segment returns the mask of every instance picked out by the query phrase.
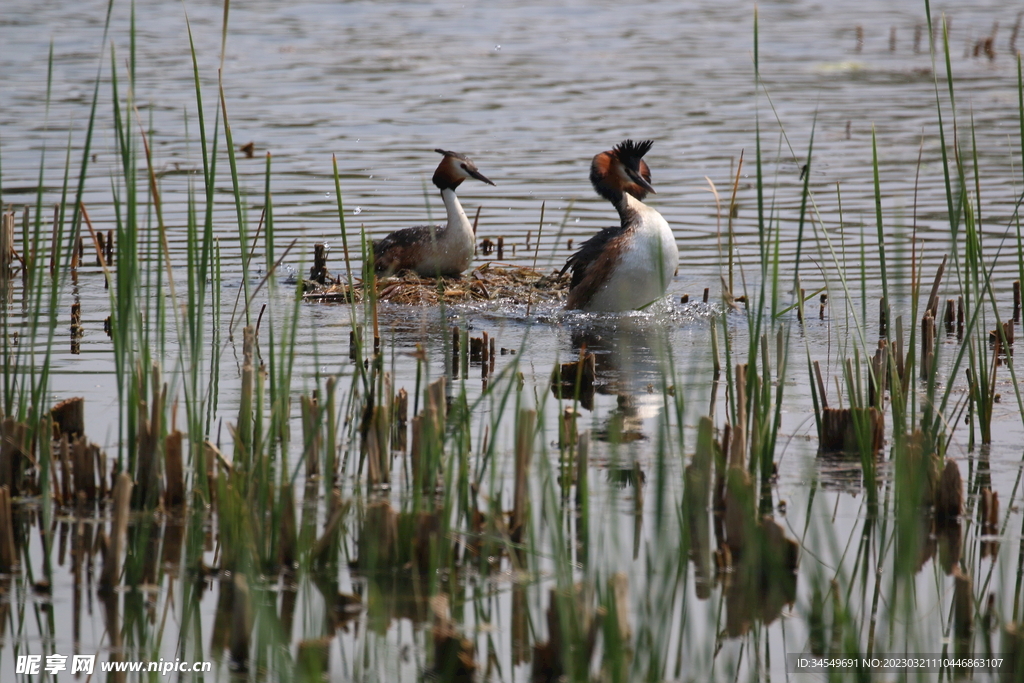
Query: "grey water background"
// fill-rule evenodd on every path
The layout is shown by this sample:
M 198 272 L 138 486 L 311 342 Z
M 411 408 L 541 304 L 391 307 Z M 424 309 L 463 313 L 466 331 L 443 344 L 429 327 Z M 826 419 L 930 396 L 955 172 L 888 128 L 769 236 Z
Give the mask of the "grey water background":
M 923 2 L 912 0 L 848 3 L 797 0 L 757 4 L 762 89 L 754 79 L 753 2 L 467 2 L 253 2 L 232 6 L 221 75 L 235 142 L 255 144 L 255 158 L 239 160 L 253 227 L 259 217 L 269 153 L 278 247 L 298 239 L 282 274 L 302 275 L 318 240 L 331 244 L 331 271 L 343 272 L 331 160 L 337 157 L 348 229 L 375 236 L 444 216 L 429 180 L 440 147 L 467 153 L 497 186 L 465 183 L 458 192 L 470 216 L 480 207 L 479 235 L 517 245 L 513 263 L 558 268 L 574 244 L 615 220 L 614 210 L 592 193 L 587 176 L 591 156 L 628 137 L 656 140 L 648 159 L 658 194 L 649 199 L 673 227 L 681 250 L 680 270 L 670 287 L 670 297 L 720 292 L 724 216 L 710 187 L 727 203 L 740 155 L 745 155 L 736 220 L 739 283 L 756 286 L 757 230 L 753 162 L 758 125 L 765 159 L 766 203 L 781 231 L 782 281 L 793 279 L 802 171 L 812 129 L 815 142 L 810 184 L 821 220 L 806 230 L 826 230 L 855 283 L 852 303 L 875 321 L 880 290 L 872 167 L 872 133 L 877 137 L 887 253 L 896 306 L 908 311 L 912 234 L 926 281 L 950 250 L 937 132 L 936 87 L 941 90 L 947 135 L 953 133 L 943 65 L 930 57 Z M 102 44 L 106 3 L 5 0 L 0 22 L 0 176 L 4 204 L 33 203 L 42 172 L 44 207 L 58 199 L 66 152 L 77 167 L 97 74 L 103 84 L 85 201 L 97 226 L 113 224 L 111 179 L 120 173 L 109 121 L 109 70 L 115 62 L 125 92 L 130 5 L 115 2 L 108 44 Z M 154 151 L 174 266 L 184 267 L 187 193 L 202 188 L 195 96 L 185 14 L 194 34 L 208 124 L 212 128 L 221 51 L 221 2 L 136 2 L 137 69 L 132 90 Z M 948 16 L 958 122 L 976 141 L 986 245 L 1001 250 L 994 269 L 995 288 L 1006 296 L 1017 271 L 1013 213 L 1022 187 L 1014 45 L 1020 10 L 1015 2 L 933 3 L 933 19 Z M 622 323 L 609 337 L 610 381 L 626 388 L 603 397 L 586 419 L 598 426 L 626 400 L 640 421 L 657 413 L 660 400 L 644 390 L 656 373 L 652 337 L 663 338 L 686 367 L 709 365 L 707 311 L 672 304 L 659 325 Z M 90 437 L 116 449 L 117 400 L 110 343 L 101 330 L 110 305 L 98 271 L 82 276 L 78 289 L 86 332 L 79 356 L 57 349 L 51 399 L 85 395 Z M 529 346 L 523 361 L 531 381 L 542 392 L 553 361 L 573 353 L 570 326 L 511 307 L 462 312 L 475 331 L 488 330 L 505 347 Z M 815 428 L 804 373 L 797 369 L 783 421 L 789 442 L 780 457 L 780 497 L 800 497 L 811 477 L 822 476 L 842 490 L 850 477 L 817 464 L 809 438 Z M 304 337 L 296 358 L 300 377 L 346 370 L 348 317 L 341 307 L 303 305 L 299 313 Z M 1019 471 L 1022 425 L 1013 400 L 998 404 L 992 478 L 1005 500 Z M 230 308 L 241 279 L 228 162 L 221 149 L 215 225 L 225 253 L 225 300 Z M 398 353 L 441 338 L 446 329 L 434 311 L 382 310 L 382 322 Z M 832 289 L 828 321 L 816 321 L 816 307 L 808 307 L 807 343 L 828 368 L 849 335 L 842 292 Z M 799 268 L 805 289 L 837 284 L 834 264 L 808 236 Z M 233 421 L 237 378 L 225 373 L 219 418 Z M 857 518 L 860 498 L 836 493 L 837 517 Z M 398 363 L 395 384 L 410 383 L 415 365 Z M 975 44 L 991 34 L 995 58 L 975 53 Z M 53 50 L 52 100 L 46 109 L 47 60 Z M 971 460 L 960 434 L 953 439 L 953 457 Z M 690 389 L 703 401 L 709 389 L 701 376 Z M 866 303 L 860 292 L 861 252 L 868 253 L 863 274 Z M 278 288 L 279 302 L 288 302 L 288 287 Z M 53 313 L 63 327 L 69 314 Z

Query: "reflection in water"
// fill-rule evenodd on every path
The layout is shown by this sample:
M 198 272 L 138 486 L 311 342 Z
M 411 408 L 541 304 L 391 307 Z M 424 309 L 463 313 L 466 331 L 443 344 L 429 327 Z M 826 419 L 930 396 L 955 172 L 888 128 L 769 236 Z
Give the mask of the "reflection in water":
M 502 178 L 481 213 L 480 235 L 504 239 L 514 262 L 559 264 L 571 251 L 564 242 L 592 234 L 607 218 L 607 207 L 592 197 L 583 172 L 595 139 L 619 132 L 657 137 L 658 208 L 675 229 L 687 266 L 670 285 L 670 294 L 697 291 L 715 280 L 722 254 L 713 226 L 717 211 L 703 179 L 729 180 L 741 149 L 751 150 L 758 97 L 749 61 L 749 19 L 723 3 L 655 2 L 646 9 L 659 21 L 623 24 L 618 3 L 496 3 L 462 8 L 442 3 L 274 3 L 258 0 L 233 9 L 223 67 L 225 106 L 240 140 L 274 155 L 273 191 L 277 247 L 298 240 L 282 271 L 309 256 L 313 242 L 340 240 L 329 154 L 337 152 L 352 246 L 363 228 L 371 238 L 420 220 L 425 202 L 415 180 L 424 153 L 446 143 L 493 157 Z M 798 148 L 818 120 L 814 169 L 809 176 L 820 222 L 844 255 L 873 249 L 873 231 L 838 219 L 838 186 L 847 215 L 874 215 L 870 122 L 876 122 L 886 225 L 891 226 L 890 287 L 897 298 L 909 288 L 900 268 L 930 269 L 951 246 L 945 223 L 946 197 L 932 123 L 935 99 L 932 57 L 903 38 L 923 21 L 922 14 L 890 2 L 824 3 L 794 0 L 763 7 L 762 56 L 786 132 Z M 114 3 L 109 40 L 102 32 L 106 3 L 86 0 L 69 13 L 65 4 L 8 0 L 0 27 L 0 71 L 4 72 L 3 202 L 50 207 L 61 200 L 63 149 L 79 160 L 97 61 L 123 72 L 129 41 L 127 5 Z M 199 168 L 191 64 L 180 58 L 188 41 L 180 5 L 139 1 L 137 55 L 132 87 L 151 129 L 167 228 L 162 250 L 140 244 L 139 263 L 154 273 L 152 253 L 177 273 L 186 265 Z M 587 323 L 587 349 L 595 354 L 597 436 L 618 444 L 635 438 L 638 464 L 657 441 L 649 423 L 662 414 L 661 368 L 669 345 L 705 348 L 707 340 L 625 315 L 614 322 Z M 1016 60 L 1001 47 L 997 58 L 960 57 L 959 46 L 999 28 L 998 45 L 1006 47 L 1017 5 L 996 1 L 955 8 L 950 40 L 960 102 L 981 102 L 973 137 L 990 226 L 1010 225 L 1016 195 L 1007 179 L 1019 176 L 1007 152 L 1007 131 L 1016 130 L 1016 107 L 1004 106 L 1016 83 Z M 86 395 L 92 436 L 109 446 L 120 439 L 111 341 L 99 330 L 112 305 L 101 272 L 90 265 L 60 295 L 61 312 L 78 301 L 82 333 L 71 354 L 62 338 L 48 391 L 61 397 Z M 41 639 L 56 651 L 120 646 L 115 635 L 145 621 L 146 600 L 108 606 L 109 629 L 81 625 L 92 591 L 94 518 L 90 513 L 73 524 L 73 599 L 65 600 L 55 582 L 50 610 L 59 624 L 72 611 L 73 635 L 45 627 L 5 641 L 3 653 L 31 651 Z M 732 553 L 716 572 L 708 500 L 687 513 L 699 595 L 708 596 L 715 581 L 727 576 L 730 633 L 778 613 L 750 553 Z M 383 348 L 395 350 L 393 385 L 411 388 L 423 361 L 429 375 L 450 374 L 449 311 L 382 306 Z M 212 214 L 226 281 L 239 281 L 242 256 L 266 246 L 237 243 L 238 222 L 257 223 L 264 189 L 262 158 L 237 164 L 245 215 L 235 217 L 227 163 L 219 163 Z M 349 376 L 347 306 L 301 306 L 295 376 L 309 382 L 334 372 Z M 775 185 L 778 265 L 787 274 L 794 264 L 799 188 L 798 164 L 786 157 L 764 160 Z M 106 127 L 99 124 L 82 202 L 105 230 L 118 219 L 111 179 L 122 162 Z M 218 3 L 190 3 L 205 101 L 216 89 L 221 9 Z M 756 252 L 760 236 L 752 182 L 739 186 L 732 233 L 740 260 Z M 528 659 L 531 633 L 541 616 L 531 612 L 531 586 L 516 580 L 511 590 L 514 662 Z M 1006 509 L 1016 509 L 1006 476 L 989 477 L 986 466 L 978 494 L 980 519 L 991 535 L 998 531 L 998 499 L 990 487 L 1002 485 Z M 963 561 L 963 520 L 933 538 L 944 569 Z M 524 380 L 546 388 L 557 336 L 548 328 L 529 352 L 540 371 Z M 235 372 L 225 371 L 212 421 L 235 422 L 239 390 Z M 832 359 L 834 332 L 806 321 L 811 355 Z M 563 231 L 530 221 L 543 200 L 554 215 L 579 196 Z M 641 508 L 644 471 L 628 462 L 611 478 L 629 483 Z M 879 295 L 881 268 L 869 257 L 860 274 L 865 297 Z M 1013 259 L 993 261 L 993 286 L 998 290 L 1019 274 Z M 838 501 L 860 486 L 860 473 L 835 477 Z M 183 624 L 200 624 L 198 601 L 185 596 Z M 165 528 L 161 551 L 180 556 L 181 539 Z M 0 599 L 0 615 L 31 614 L 22 597 L 15 605 Z M 337 604 L 338 588 L 317 585 L 316 603 Z M 913 195 L 916 237 L 899 225 Z M 210 557 L 193 537 L 189 572 Z M 423 604 L 384 608 L 423 621 Z M 746 521 L 772 544 L 774 526 L 752 517 Z M 159 534 L 148 529 L 136 547 L 150 555 Z M 35 569 L 46 564 L 38 544 L 24 545 Z M 1014 444 L 1020 426 L 1012 415 L 1001 445 Z M 26 296 L 11 308 L 12 325 L 24 323 Z M 149 651 L 175 655 L 175 638 L 166 637 Z M 855 62 L 851 27 L 871 16 L 859 40 Z M 11 674 L 13 656 L 0 657 L 0 679 Z M 148 560 L 138 567 L 145 583 L 155 574 Z M 796 398 L 792 413 L 807 412 L 809 399 Z M 412 362 L 406 355 L 419 345 L 429 354 Z M 881 48 L 891 24 L 901 38 Z M 388 595 L 398 587 L 369 585 L 367 590 Z M 294 605 L 284 602 L 282 622 L 290 624 Z M 755 617 L 739 615 L 744 604 L 760 607 Z M 162 359 L 168 369 L 180 359 L 174 349 Z M 920 193 L 906 186 L 921 168 Z M 286 296 L 268 300 L 271 309 L 291 303 Z M 236 284 L 221 290 L 229 309 Z M 50 530 L 31 537 L 50 547 Z M 177 603 L 170 580 L 160 589 Z M 52 99 L 44 69 L 52 63 Z M 489 678 L 517 679 L 508 669 Z M 40 342 L 22 337 L 23 349 Z
M 592 393 L 581 391 L 592 386 L 593 392 L 616 397 L 616 406 L 610 410 L 601 427 L 594 431 L 595 439 L 616 444 L 645 440 L 644 427 L 646 421 L 656 418 L 663 408 L 663 382 L 669 366 L 667 362 L 669 332 L 666 324 L 647 315 L 625 315 L 621 316 L 606 316 L 580 324 L 571 322 L 571 356 L 582 360 L 564 367 L 562 385 L 552 384 L 552 392 L 556 397 L 565 399 L 577 396 L 576 382 L 564 381 L 566 376 L 575 381 L 576 366 L 583 367 L 579 395 L 581 406 L 592 411 L 594 406 Z
M 655 383 L 660 383 L 665 376 L 669 347 L 669 329 L 665 323 L 649 315 L 603 316 L 596 321 L 573 327 L 571 331 L 571 348 L 574 356 L 584 350 L 594 353 L 598 380 L 594 383 L 601 394 L 635 394 L 662 388 Z
M 818 472 L 818 480 L 824 490 L 832 490 L 845 493 L 852 496 L 856 496 L 863 492 L 863 478 L 861 464 L 857 456 L 841 453 L 827 453 L 823 452 L 818 454 L 815 461 Z
M 784 529 L 769 515 L 759 515 L 755 512 L 754 487 L 745 468 L 734 465 L 725 466 L 729 429 L 725 430 L 721 443 L 715 439 L 712 420 L 706 416 L 700 421 L 696 453 L 684 472 L 684 511 L 690 559 L 694 567 L 696 596 L 702 600 L 710 599 L 715 582 L 725 589 L 726 633 L 730 638 L 746 634 L 754 622 L 771 623 L 796 599 L 798 544 L 787 538 Z M 709 510 L 713 508 L 714 520 L 709 520 Z M 714 527 L 714 551 L 710 530 Z M 715 493 L 713 506 L 711 499 L 712 487 Z

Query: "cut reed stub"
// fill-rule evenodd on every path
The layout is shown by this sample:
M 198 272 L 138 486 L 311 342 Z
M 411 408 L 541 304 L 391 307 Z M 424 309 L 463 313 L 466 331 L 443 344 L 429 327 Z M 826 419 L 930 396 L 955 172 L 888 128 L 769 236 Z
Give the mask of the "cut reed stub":
M 13 418 L 7 417 L 0 424 L 0 486 L 8 486 L 12 496 L 22 496 L 32 488 L 31 481 L 28 477 L 34 468 L 33 448 L 29 437 L 30 431 L 27 424 L 18 422 Z
M 398 559 L 398 515 L 387 501 L 377 501 L 366 506 L 361 529 L 357 542 L 357 554 L 356 565 L 361 571 L 370 573 L 390 569 Z
M 559 447 L 563 449 L 569 448 L 576 444 L 578 438 L 577 423 L 580 413 L 570 406 L 564 409 L 559 424 Z
M 170 509 L 181 507 L 185 501 L 183 453 L 183 434 L 179 431 L 175 430 L 164 439 L 165 473 L 164 507 Z
M 939 480 L 939 485 L 935 495 L 935 508 L 936 522 L 939 527 L 943 527 L 958 523 L 963 511 L 963 485 L 960 470 L 955 461 L 948 459 Z
M 246 577 L 240 572 L 235 572 L 232 579 L 232 612 L 229 644 L 231 669 L 237 672 L 246 672 L 249 668 L 249 659 L 251 632 L 253 621 L 250 593 Z
M 74 355 L 80 354 L 80 339 L 83 335 L 81 323 L 81 303 L 76 301 L 71 308 L 70 343 L 70 352 Z
M 73 339 L 74 338 L 82 336 L 81 323 L 81 303 L 76 301 L 76 302 L 72 304 L 71 311 L 71 324 L 70 331 Z
M 54 438 L 64 434 L 72 437 L 84 435 L 84 397 L 73 397 L 60 402 L 53 407 L 50 412 L 55 430 Z
M 921 359 L 920 378 L 927 381 L 930 378 L 934 363 L 935 320 L 929 312 L 922 318 L 921 349 Z
M 339 489 L 335 488 L 331 493 L 328 517 L 321 536 L 317 538 L 310 553 L 312 559 L 315 565 L 321 567 L 334 565 L 338 550 L 340 527 L 350 508 L 350 502 L 342 501 Z
M 322 286 L 334 282 L 326 266 L 327 254 L 327 246 L 323 243 L 316 243 L 314 246 L 314 261 L 311 267 L 308 281 L 304 284 L 304 288 L 310 284 L 315 283 Z
M 888 345 L 885 339 L 879 339 L 878 348 L 870 363 L 870 371 L 868 375 L 869 405 L 881 409 L 884 392 L 889 387 L 888 364 Z
M 571 595 L 552 589 L 549 593 L 549 605 L 546 611 L 547 630 L 549 635 L 549 641 L 536 643 L 533 647 L 533 657 L 530 680 L 534 683 L 556 683 L 565 679 L 564 665 L 567 657 L 572 657 L 575 661 L 590 664 L 599 634 L 604 629 L 605 637 L 614 641 L 618 640 L 619 628 L 603 629 L 603 621 L 607 611 L 603 609 L 594 609 L 594 591 L 592 586 L 580 582 L 573 586 Z M 580 640 L 575 643 L 563 643 L 563 634 L 570 632 L 561 626 L 562 617 L 575 614 L 575 623 Z M 618 650 L 621 663 L 628 663 L 630 643 L 618 641 L 611 647 L 606 640 L 605 647 Z
M 946 307 L 944 317 L 944 322 L 947 334 L 951 334 L 955 331 L 956 317 L 956 300 L 950 297 L 946 302 Z
M 298 560 L 297 527 L 295 515 L 295 501 L 291 483 L 280 486 L 279 503 L 281 511 L 280 524 L 280 533 L 278 549 L 278 565 L 286 572 L 293 572 Z
M 992 491 L 989 487 L 984 487 L 979 493 L 978 520 L 982 536 L 993 537 L 999 535 L 999 501 L 997 492 Z M 981 558 L 985 558 L 990 556 L 994 557 L 998 554 L 999 544 L 998 540 L 983 539 L 980 544 Z
M 756 521 L 749 520 L 748 529 L 750 533 L 743 554 L 737 555 L 730 544 L 723 545 L 715 559 L 727 578 L 725 582 L 725 631 L 729 637 L 739 637 L 749 632 L 755 622 L 770 623 L 781 615 L 786 605 L 791 605 L 796 601 L 797 574 L 799 555 L 797 542 L 786 537 L 783 528 L 768 515 Z
M 17 553 L 16 549 L 19 545 L 15 543 L 13 516 L 13 510 L 9 486 L 1 486 L 0 491 L 0 573 L 8 574 L 12 572 L 17 562 Z
M 408 393 L 406 389 L 402 388 L 395 394 L 392 403 L 392 408 L 391 413 L 392 425 L 391 446 L 392 450 L 404 452 L 407 448 L 408 430 L 408 414 L 409 410 Z
M 683 505 L 689 540 L 689 556 L 694 566 L 695 589 L 698 599 L 707 599 L 711 596 L 713 584 L 713 575 L 711 569 L 711 541 L 709 532 L 708 513 L 713 462 L 722 460 L 721 454 L 715 452 L 719 447 L 714 438 L 714 426 L 711 417 L 704 416 L 699 421 L 696 450 L 691 462 L 684 468 L 684 486 Z
M 349 357 L 351 361 L 356 361 L 359 355 L 359 350 L 361 345 L 362 335 L 362 326 L 356 326 L 356 330 L 351 330 L 349 334 Z
M 844 453 L 853 454 L 861 452 L 862 445 L 874 454 L 878 454 L 884 446 L 884 413 L 871 406 L 870 408 L 849 408 L 845 409 L 823 408 L 821 416 L 821 432 L 819 436 L 819 453 Z
M 486 357 L 487 341 L 486 337 L 472 337 L 469 339 L 470 345 L 469 358 L 471 363 L 478 364 L 486 362 Z
M 553 386 L 557 384 L 564 388 L 574 390 L 578 383 L 581 392 L 592 391 L 596 376 L 596 358 L 593 353 L 584 351 L 577 361 L 560 364 L 558 370 L 552 377 Z M 567 396 L 561 396 L 565 398 L 572 398 L 572 392 Z
M 557 398 L 573 400 L 578 400 L 583 407 L 589 410 L 593 409 L 593 404 L 595 392 L 596 359 L 593 353 L 584 351 L 577 361 L 561 364 L 555 368 L 551 378 L 551 387 L 553 395 Z
M 446 614 L 437 614 L 437 620 L 432 630 L 432 636 L 434 647 L 434 665 L 431 673 L 437 680 L 450 681 L 454 683 L 474 683 L 478 665 L 475 659 L 475 645 L 471 640 L 462 636 Z M 433 609 L 436 600 L 432 598 L 431 606 Z
M 323 435 L 320 428 L 322 418 L 316 398 L 311 396 L 300 396 L 300 411 L 303 439 L 303 452 L 302 457 L 305 464 L 305 470 L 307 481 L 320 476 L 320 469 Z
M 73 475 L 72 481 L 73 487 L 65 487 L 68 497 L 72 496 L 77 499 L 80 511 L 84 512 L 87 505 L 93 504 L 103 497 L 105 485 L 103 481 L 105 456 L 98 446 L 88 443 L 84 435 L 79 437 L 69 444 L 65 467 L 69 467 Z M 61 439 L 61 447 L 62 461 L 64 458 L 64 443 L 68 436 L 63 435 Z
M 84 236 L 80 235 L 77 240 L 76 247 L 73 251 L 71 265 L 72 272 L 76 272 L 80 263 L 84 262 L 85 246 Z M 54 265 L 51 260 L 51 265 L 50 270 L 52 275 Z
M 996 346 L 997 348 L 1001 348 L 1004 337 L 1008 348 L 1014 341 L 1014 324 L 1010 321 L 1001 324 L 1002 334 L 1000 336 L 1000 328 L 993 329 L 989 333 L 989 343 Z
M 958 340 L 962 340 L 965 327 L 965 309 L 963 297 L 961 294 L 957 299 L 957 336 Z
M 956 642 L 956 649 L 960 651 L 963 645 L 970 642 L 974 634 L 974 599 L 971 579 L 969 575 L 962 573 L 959 567 L 953 570 L 954 582 L 954 596 L 953 601 L 954 621 L 954 634 Z
M 106 239 L 105 235 L 102 231 L 98 231 L 95 235 L 95 241 L 96 259 L 95 266 L 98 268 L 103 266 L 104 264 L 106 248 Z
M 973 48 L 973 57 L 977 58 L 984 55 L 989 61 L 993 61 L 996 56 L 994 36 L 991 35 L 980 39 L 975 42 Z
M 373 486 L 382 486 L 390 483 L 390 452 L 389 448 L 390 424 L 387 406 L 373 406 L 368 412 L 368 418 L 362 430 L 362 444 L 363 454 L 366 458 L 368 485 Z
M 1019 280 L 1013 281 L 1013 320 L 1014 324 L 1020 323 L 1021 313 L 1021 284 Z
M 9 289 L 12 272 L 12 267 L 15 259 L 14 238 L 15 232 L 14 228 L 15 222 L 15 216 L 13 212 L 5 212 L 0 219 L 0 292 L 6 293 Z
M 108 544 L 105 549 L 102 573 L 98 585 L 101 594 L 111 594 L 114 590 L 120 577 L 121 563 L 121 556 L 125 546 L 133 484 L 129 475 L 125 472 L 120 472 L 115 483 L 112 510 L 111 531 Z
M 532 459 L 537 417 L 536 411 L 524 409 L 520 411 L 516 426 L 514 483 L 513 498 L 513 508 L 510 526 L 510 536 L 514 542 L 519 543 L 524 539 L 528 522 L 529 498 L 529 479 L 528 475 Z

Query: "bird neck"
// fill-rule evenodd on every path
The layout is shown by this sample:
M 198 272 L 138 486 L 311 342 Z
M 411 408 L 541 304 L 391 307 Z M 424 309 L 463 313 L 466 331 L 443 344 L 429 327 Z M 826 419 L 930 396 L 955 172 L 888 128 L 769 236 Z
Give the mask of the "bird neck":
M 447 228 L 450 235 L 461 234 L 468 235 L 471 241 L 473 237 L 472 227 L 458 199 L 454 190 L 446 188 L 440 192 L 446 208 L 447 218 Z
M 639 214 L 648 208 L 644 203 L 627 192 L 621 192 L 617 198 L 613 203 L 620 217 L 621 226 L 624 228 L 630 227 L 637 221 Z

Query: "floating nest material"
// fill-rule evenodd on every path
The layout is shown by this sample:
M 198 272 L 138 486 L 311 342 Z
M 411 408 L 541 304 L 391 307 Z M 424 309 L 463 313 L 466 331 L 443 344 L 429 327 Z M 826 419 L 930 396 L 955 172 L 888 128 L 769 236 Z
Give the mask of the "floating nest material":
M 375 279 L 376 296 L 379 301 L 409 305 L 435 305 L 441 303 L 462 303 L 505 300 L 523 304 L 545 302 L 564 302 L 569 283 L 569 275 L 560 276 L 555 271 L 546 275 L 529 268 L 516 266 L 503 266 L 487 263 L 460 277 L 424 278 L 409 270 L 400 275 Z M 303 300 L 318 302 L 360 302 L 366 297 L 368 283 L 356 278 L 351 291 L 347 282 L 332 281 L 322 284 L 312 280 L 305 281 Z

